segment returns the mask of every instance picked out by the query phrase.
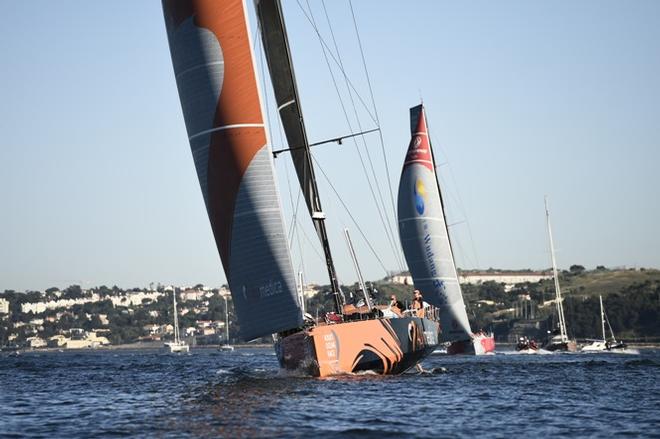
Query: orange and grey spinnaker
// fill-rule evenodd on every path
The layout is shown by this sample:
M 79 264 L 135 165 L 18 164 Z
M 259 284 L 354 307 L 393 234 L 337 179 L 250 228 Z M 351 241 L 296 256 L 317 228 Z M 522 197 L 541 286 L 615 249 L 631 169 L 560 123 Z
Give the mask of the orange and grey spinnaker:
M 296 297 L 296 287 L 274 172 L 270 147 L 266 133 L 244 0 L 163 0 L 163 9 L 175 76 L 193 158 L 216 243 L 232 294 L 243 339 L 249 339 L 301 326 L 302 320 Z

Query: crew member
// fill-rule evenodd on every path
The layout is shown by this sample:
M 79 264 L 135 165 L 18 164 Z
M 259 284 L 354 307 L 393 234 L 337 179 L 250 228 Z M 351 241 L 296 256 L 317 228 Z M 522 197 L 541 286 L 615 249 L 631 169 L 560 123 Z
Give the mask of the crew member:
M 425 312 L 424 308 L 424 304 L 423 297 L 420 291 L 416 289 L 414 291 L 413 306 L 413 310 L 416 316 L 419 317 L 424 317 Z
M 397 295 L 392 294 L 391 297 L 391 301 L 389 305 L 391 311 L 395 313 L 397 316 L 401 317 L 404 309 L 404 307 L 403 303 L 398 300 L 396 296 Z

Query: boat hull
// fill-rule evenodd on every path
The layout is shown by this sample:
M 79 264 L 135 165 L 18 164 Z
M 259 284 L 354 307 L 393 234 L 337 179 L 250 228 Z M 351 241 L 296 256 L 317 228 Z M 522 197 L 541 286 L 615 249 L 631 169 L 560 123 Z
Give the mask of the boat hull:
M 369 371 L 381 374 L 400 374 L 412 367 L 438 347 L 439 323 L 424 318 L 410 317 L 401 318 L 382 318 L 316 326 L 278 339 L 274 345 L 281 368 L 299 371 L 312 376 L 323 377 Z
M 553 352 L 577 352 L 577 345 L 575 341 L 568 341 L 566 342 L 552 342 L 544 346 L 543 345 L 543 349 Z
M 170 342 L 172 343 L 165 343 L 163 347 L 163 351 L 170 353 L 188 353 L 189 351 L 189 345 L 182 343 Z
M 610 352 L 625 351 L 627 347 L 626 343 L 620 342 L 607 342 L 596 340 L 590 344 L 582 347 L 581 352 Z
M 482 355 L 495 352 L 495 343 L 493 334 L 482 334 L 480 335 L 475 335 L 473 339 L 452 342 L 447 348 L 447 354 L 454 355 L 462 354 L 469 355 Z

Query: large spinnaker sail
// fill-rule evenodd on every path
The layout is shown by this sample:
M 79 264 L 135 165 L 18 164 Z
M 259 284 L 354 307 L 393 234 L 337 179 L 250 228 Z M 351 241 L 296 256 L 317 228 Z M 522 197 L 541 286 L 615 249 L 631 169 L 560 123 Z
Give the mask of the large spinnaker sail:
M 421 291 L 425 300 L 439 308 L 443 341 L 467 340 L 471 338 L 471 331 L 458 279 L 439 187 L 423 107 L 419 106 L 411 108 L 411 140 L 406 156 L 401 177 L 398 196 L 398 217 L 400 238 L 406 261 L 412 275 L 415 287 Z
M 296 297 L 296 284 L 287 242 L 279 195 L 275 180 L 271 149 L 266 135 L 244 0 L 163 0 L 163 8 L 175 76 L 193 158 L 216 243 L 228 281 L 240 325 L 241 336 L 246 340 L 302 326 L 302 319 Z
M 303 117 L 298 94 L 293 66 L 280 0 L 254 0 L 261 31 L 262 40 L 279 113 L 290 150 L 302 192 L 309 212 L 324 250 L 328 272 L 338 312 L 341 308 L 339 287 L 329 245 L 326 228 L 316 181 Z

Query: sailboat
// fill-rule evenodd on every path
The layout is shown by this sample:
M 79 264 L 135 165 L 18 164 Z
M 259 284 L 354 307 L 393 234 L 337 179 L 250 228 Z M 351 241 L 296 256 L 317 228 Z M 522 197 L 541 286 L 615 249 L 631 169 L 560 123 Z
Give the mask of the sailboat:
M 552 235 L 547 198 L 546 196 L 545 201 L 546 222 L 549 240 L 555 290 L 555 301 L 558 324 L 558 328 L 549 333 L 548 337 L 542 348 L 548 351 L 560 351 L 573 352 L 577 351 L 577 345 L 575 341 L 568 339 L 566 323 L 564 315 L 562 294 L 560 287 Z
M 307 138 L 280 2 L 276 0 L 255 0 L 257 19 L 278 110 L 305 202 L 323 249 L 335 310 L 317 319 L 304 316 L 297 298 L 296 284 L 273 164 L 273 153 L 266 128 L 244 0 L 163 0 L 163 9 L 175 76 L 192 154 L 211 226 L 232 296 L 243 340 L 274 334 L 276 355 L 282 368 L 322 377 L 368 370 L 383 374 L 401 373 L 414 366 L 435 349 L 438 343 L 439 324 L 430 317 L 384 318 L 379 311 L 368 307 L 350 309 L 346 306 L 336 273 Z
M 475 333 L 471 330 L 459 282 L 445 215 L 442 194 L 436 174 L 436 167 L 423 104 L 410 108 L 411 130 L 411 139 L 404 162 L 398 193 L 398 220 L 401 245 L 416 288 L 421 292 L 425 300 L 438 307 L 442 332 L 441 341 L 447 343 L 447 354 L 482 354 L 493 352 L 495 347 L 493 334 L 488 334 L 482 331 Z
M 603 303 L 602 296 L 599 295 L 600 309 L 601 318 L 602 340 L 592 340 L 590 344 L 584 346 L 581 350 L 587 352 L 604 352 L 602 351 L 620 352 L 626 350 L 627 346 L 625 343 L 616 340 L 615 336 L 605 313 Z M 610 340 L 607 339 L 605 326 L 606 321 L 612 336 Z
M 176 290 L 177 289 L 173 288 L 173 299 L 174 333 L 174 339 L 172 342 L 168 342 L 164 343 L 164 349 L 168 352 L 172 353 L 189 352 L 189 345 L 185 341 L 181 340 L 179 330 L 178 321 L 178 317 L 176 299 Z
M 228 304 L 228 300 L 226 295 L 223 296 L 225 303 L 225 342 L 218 348 L 222 351 L 227 351 L 229 352 L 234 351 L 234 347 L 229 342 L 229 321 Z

